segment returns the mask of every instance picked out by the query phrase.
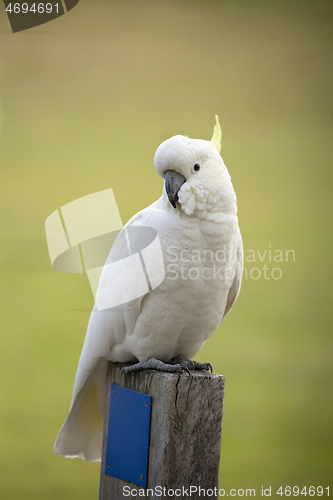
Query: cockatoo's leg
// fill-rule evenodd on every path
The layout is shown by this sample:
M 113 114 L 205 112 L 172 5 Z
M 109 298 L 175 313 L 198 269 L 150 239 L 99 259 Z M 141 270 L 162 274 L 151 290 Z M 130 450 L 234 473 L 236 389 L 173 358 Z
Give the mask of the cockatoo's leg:
M 130 366 L 123 367 L 120 372 L 120 374 L 126 374 L 138 371 L 147 370 L 155 370 L 173 373 L 183 373 L 185 370 L 189 375 L 190 373 L 189 369 L 186 364 L 182 364 L 176 363 L 168 364 L 156 359 L 152 357 L 147 360 L 148 361 L 143 362 L 139 362 Z
M 186 365 L 189 370 L 202 370 L 206 371 L 211 370 L 209 371 L 213 372 L 213 369 L 211 363 L 203 363 L 197 362 L 188 358 L 177 356 L 171 360 L 169 364 L 173 364 L 182 366 Z

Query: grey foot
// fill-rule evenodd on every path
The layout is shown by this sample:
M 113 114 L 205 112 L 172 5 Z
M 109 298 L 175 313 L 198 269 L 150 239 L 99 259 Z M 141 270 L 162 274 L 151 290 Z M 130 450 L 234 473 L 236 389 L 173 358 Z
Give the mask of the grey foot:
M 190 370 L 196 370 L 209 371 L 213 372 L 213 368 L 211 364 L 212 363 L 203 363 L 197 362 L 188 358 L 177 356 L 171 360 L 170 363 L 174 363 L 180 365 L 185 365 Z
M 182 373 L 185 371 L 189 374 L 191 374 L 186 364 L 176 363 L 168 364 L 154 358 L 150 358 L 144 362 L 139 362 L 130 366 L 123 367 L 120 372 L 120 374 L 126 374 L 138 371 L 147 370 L 155 370 L 167 372 L 172 373 Z

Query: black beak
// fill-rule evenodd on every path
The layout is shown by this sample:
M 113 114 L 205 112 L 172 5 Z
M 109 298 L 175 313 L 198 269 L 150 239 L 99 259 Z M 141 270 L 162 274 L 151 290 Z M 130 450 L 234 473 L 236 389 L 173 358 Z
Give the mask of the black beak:
M 178 201 L 178 192 L 182 186 L 186 181 L 185 177 L 173 170 L 167 170 L 165 174 L 165 187 L 167 195 L 172 206 L 176 209 L 176 201 Z

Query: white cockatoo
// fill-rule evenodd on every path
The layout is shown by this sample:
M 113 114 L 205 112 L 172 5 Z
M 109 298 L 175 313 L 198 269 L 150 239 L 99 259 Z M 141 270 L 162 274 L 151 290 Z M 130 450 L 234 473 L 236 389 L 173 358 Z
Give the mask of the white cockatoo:
M 95 305 L 91 315 L 76 375 L 70 410 L 56 441 L 54 449 L 56 454 L 69 457 L 80 457 L 90 461 L 101 460 L 102 438 L 107 362 L 132 362 L 137 363 L 124 368 L 125 372 L 146 369 L 157 369 L 181 373 L 185 370 L 211 368 L 210 363 L 197 363 L 191 360 L 200 350 L 205 342 L 216 330 L 231 309 L 239 293 L 243 267 L 243 247 L 238 223 L 236 197 L 228 171 L 219 153 L 221 145 L 221 131 L 217 116 L 212 141 L 193 139 L 180 135 L 172 137 L 161 144 L 156 151 L 154 162 L 158 174 L 165 180 L 163 193 L 160 199 L 134 216 L 120 232 L 110 252 L 111 256 L 118 242 L 126 239 L 129 228 L 151 228 L 157 232 L 164 260 L 165 277 L 158 287 L 149 289 L 143 296 L 108 310 L 99 310 Z M 108 266 L 104 265 L 97 292 L 105 297 L 111 294 L 114 283 L 108 276 Z

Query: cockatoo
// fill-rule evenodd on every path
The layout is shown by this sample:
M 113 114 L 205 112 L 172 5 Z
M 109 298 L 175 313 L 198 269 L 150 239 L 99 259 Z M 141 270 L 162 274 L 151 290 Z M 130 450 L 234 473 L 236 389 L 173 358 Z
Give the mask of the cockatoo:
M 194 369 L 211 369 L 210 363 L 198 363 L 191 360 L 200 350 L 205 342 L 215 331 L 228 314 L 240 291 L 243 267 L 243 247 L 238 223 L 236 197 L 229 173 L 219 153 L 221 145 L 221 131 L 217 115 L 212 141 L 193 139 L 180 135 L 169 138 L 159 146 L 155 154 L 154 163 L 157 172 L 164 180 L 163 194 L 157 201 L 138 213 L 124 226 L 111 250 L 110 255 L 119 241 L 126 239 L 126 231 L 130 228 L 148 227 L 157 231 L 162 251 L 165 268 L 165 277 L 161 284 L 137 299 L 108 311 L 98 310 L 95 303 L 90 319 L 76 375 L 70 410 L 57 438 L 54 449 L 56 454 L 68 457 L 80 457 L 90 461 L 101 460 L 103 421 L 107 366 L 108 362 L 132 362 L 137 363 L 124 368 L 124 372 L 146 369 L 157 369 L 180 373 Z M 104 265 L 98 291 L 106 295 L 112 292 L 113 283 L 108 277 L 108 266 Z

